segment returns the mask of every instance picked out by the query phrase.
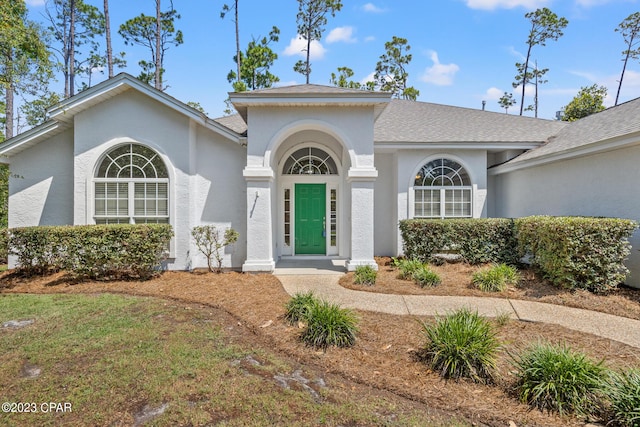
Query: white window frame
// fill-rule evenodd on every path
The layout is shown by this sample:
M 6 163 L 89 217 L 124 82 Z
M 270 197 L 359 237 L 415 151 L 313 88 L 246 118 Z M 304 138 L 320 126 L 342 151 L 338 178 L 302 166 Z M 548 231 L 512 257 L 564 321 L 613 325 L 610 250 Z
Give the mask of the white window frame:
M 459 160 L 446 156 L 440 156 L 429 159 L 422 163 L 415 176 L 428 164 L 437 160 L 446 160 L 457 163 L 464 171 L 469 178 L 469 185 L 421 186 L 415 186 L 415 178 L 412 181 L 414 185 L 409 189 L 412 196 L 411 204 L 412 208 L 413 218 L 441 219 L 452 218 L 472 218 L 474 214 L 474 193 L 471 178 L 467 168 Z M 438 212 L 432 215 L 418 215 L 416 207 L 418 202 L 417 191 L 439 191 L 439 207 Z M 465 202 L 457 202 L 447 199 L 447 190 L 458 190 L 468 192 L 468 200 L 469 210 L 468 214 L 456 215 L 447 214 L 447 203 L 460 203 L 465 204 Z M 423 206 L 422 212 L 424 212 L 424 202 L 420 202 Z
M 92 207 L 94 223 L 127 223 L 131 224 L 142 223 L 153 223 L 157 222 L 170 224 L 171 214 L 171 208 L 170 204 L 171 196 L 170 182 L 169 178 L 109 178 L 99 177 L 94 175 L 92 186 Z M 136 215 L 135 210 L 135 185 L 139 183 L 146 184 L 166 184 L 166 215 Z M 114 215 L 108 214 L 106 207 L 104 215 L 98 215 L 96 208 L 97 194 L 96 185 L 100 183 L 127 184 L 127 215 L 121 215 L 117 213 Z M 135 146 L 141 146 L 153 152 L 161 160 L 168 177 L 169 171 L 166 164 L 157 151 L 145 145 L 132 142 L 126 144 L 122 144 L 112 147 L 102 155 L 96 165 L 96 174 L 108 155 L 124 145 Z M 163 199 L 154 199 L 157 201 Z

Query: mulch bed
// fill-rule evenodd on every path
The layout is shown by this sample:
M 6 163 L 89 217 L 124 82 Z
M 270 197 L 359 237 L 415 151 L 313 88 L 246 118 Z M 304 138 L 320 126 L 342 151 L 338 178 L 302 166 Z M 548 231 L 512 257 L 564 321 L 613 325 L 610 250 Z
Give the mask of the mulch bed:
M 246 327 L 249 333 L 242 335 L 242 345 L 277 352 L 311 369 L 315 369 L 329 376 L 334 375 L 357 386 L 365 386 L 409 399 L 430 409 L 438 410 L 465 418 L 476 425 L 505 426 L 512 420 L 517 426 L 578 426 L 584 424 L 584 420 L 539 412 L 517 402 L 509 391 L 513 382 L 508 353 L 517 351 L 538 340 L 565 343 L 598 359 L 605 359 L 608 366 L 624 368 L 639 364 L 638 349 L 611 340 L 575 332 L 555 325 L 511 321 L 498 329 L 498 336 L 504 344 L 499 361 L 499 373 L 496 385 L 489 386 L 463 381 L 444 381 L 419 361 L 417 355 L 424 342 L 421 322 L 433 320 L 360 311 L 360 331 L 356 345 L 349 349 L 331 348 L 324 352 L 305 347 L 298 339 L 300 332 L 299 328 L 289 326 L 283 321 L 284 305 L 289 298 L 276 277 L 266 274 L 251 275 L 232 272 L 222 274 L 175 272 L 168 272 L 148 281 L 126 281 L 73 283 L 62 273 L 27 280 L 7 272 L 0 276 L 0 293 L 99 293 L 106 292 L 157 297 L 223 309 L 234 317 L 233 328 Z M 639 318 L 640 305 L 634 291 L 602 296 L 584 295 L 537 287 L 546 285 L 525 271 L 525 284 L 508 292 L 505 297 L 531 299 L 538 301 L 562 303 Z M 410 282 L 398 281 L 389 266 L 381 265 L 377 284 L 372 288 L 352 284 L 348 274 L 341 281 L 343 286 L 374 292 L 484 295 L 469 286 L 468 274 L 474 268 L 461 264 L 451 264 L 437 269 L 445 281 L 440 287 L 424 290 Z M 613 307 L 619 303 L 626 308 Z

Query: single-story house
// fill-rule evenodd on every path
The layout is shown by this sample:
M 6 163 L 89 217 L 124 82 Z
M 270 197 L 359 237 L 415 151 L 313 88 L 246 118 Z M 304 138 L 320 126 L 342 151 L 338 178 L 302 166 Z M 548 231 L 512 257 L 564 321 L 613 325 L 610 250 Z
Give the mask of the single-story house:
M 375 265 L 374 255 L 397 255 L 403 252 L 397 223 L 405 218 L 516 217 L 535 214 L 613 216 L 640 220 L 640 100 L 634 100 L 572 123 L 419 102 L 391 99 L 391 94 L 315 85 L 301 85 L 229 94 L 238 114 L 214 119 L 126 74 L 120 74 L 50 108 L 47 122 L 0 144 L 1 160 L 10 164 L 9 226 L 123 223 L 171 223 L 175 234 L 170 246 L 168 269 L 189 269 L 207 265 L 190 236 L 193 226 L 207 224 L 236 229 L 242 237 L 226 251 L 224 265 L 249 272 L 272 271 L 279 259 L 342 258 L 350 271 L 361 265 Z M 628 284 L 640 287 L 640 234 L 633 237 Z

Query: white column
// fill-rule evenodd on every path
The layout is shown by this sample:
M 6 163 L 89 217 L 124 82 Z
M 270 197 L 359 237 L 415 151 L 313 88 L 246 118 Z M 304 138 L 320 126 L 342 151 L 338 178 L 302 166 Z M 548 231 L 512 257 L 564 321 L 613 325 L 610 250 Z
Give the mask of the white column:
M 374 184 L 379 172 L 374 168 L 353 168 L 349 170 L 347 181 L 351 187 L 351 255 L 347 265 L 347 271 L 353 271 L 359 266 L 368 265 L 377 270 L 377 265 L 374 259 Z
M 246 167 L 243 172 L 247 187 L 247 258 L 241 269 L 245 272 L 273 272 L 275 268 L 275 262 L 273 258 L 273 230 L 271 193 L 274 180 L 274 174 L 271 168 L 257 167 Z

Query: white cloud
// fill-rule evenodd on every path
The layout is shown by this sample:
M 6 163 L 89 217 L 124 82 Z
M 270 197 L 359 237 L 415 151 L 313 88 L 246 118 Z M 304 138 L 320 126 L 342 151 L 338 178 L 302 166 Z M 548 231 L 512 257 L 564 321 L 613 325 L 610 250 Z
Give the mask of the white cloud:
M 549 0 L 466 0 L 467 6 L 472 9 L 493 10 L 501 8 L 504 9 L 512 9 L 518 7 L 523 7 L 532 10 L 548 5 Z
M 374 36 L 369 36 L 365 37 L 364 41 L 367 42 L 371 42 L 376 40 L 376 37 Z
M 45 4 L 45 0 L 26 0 L 26 4 L 33 7 L 44 6 Z
M 505 91 L 497 88 L 495 87 L 490 87 L 486 92 L 484 96 L 484 99 L 489 100 L 494 100 L 496 101 L 500 99 L 503 95 Z
M 327 43 L 343 42 L 348 43 L 353 43 L 357 42 L 357 39 L 353 37 L 354 28 L 350 26 L 345 26 L 343 27 L 338 27 L 330 31 L 326 39 Z
M 515 57 L 519 59 L 517 60 L 524 62 L 526 58 L 522 53 L 517 50 L 512 46 L 508 46 L 507 49 L 510 54 Z
M 366 83 L 375 81 L 374 76 L 375 76 L 375 72 L 372 72 L 365 77 L 365 78 L 360 81 L 360 84 L 365 85 Z
M 386 11 L 386 10 L 377 6 L 372 3 L 366 3 L 362 8 L 365 12 L 374 13 L 382 13 Z
M 426 69 L 424 74 L 422 75 L 421 80 L 428 83 L 431 83 L 438 86 L 447 86 L 453 84 L 453 79 L 455 75 L 460 69 L 458 65 L 452 63 L 450 64 L 440 64 L 437 52 L 432 51 L 430 55 L 432 62 L 433 60 L 434 65 Z
M 519 85 L 515 88 L 514 88 L 512 92 L 515 100 L 516 99 L 519 103 L 522 95 L 522 85 Z M 525 89 L 525 97 L 530 97 L 535 95 L 535 89 L 534 85 L 527 85 Z M 525 98 L 525 107 L 526 105 L 527 100 Z
M 611 0 L 576 0 L 576 4 L 579 6 L 586 7 L 590 7 L 602 5 L 606 4 L 611 2 Z
M 296 56 L 305 57 L 306 55 L 307 41 L 300 36 L 296 37 L 298 38 L 293 38 L 285 49 L 283 53 L 286 56 Z M 326 49 L 316 40 L 312 40 L 310 51 L 312 60 L 316 60 L 323 59 L 326 52 Z

